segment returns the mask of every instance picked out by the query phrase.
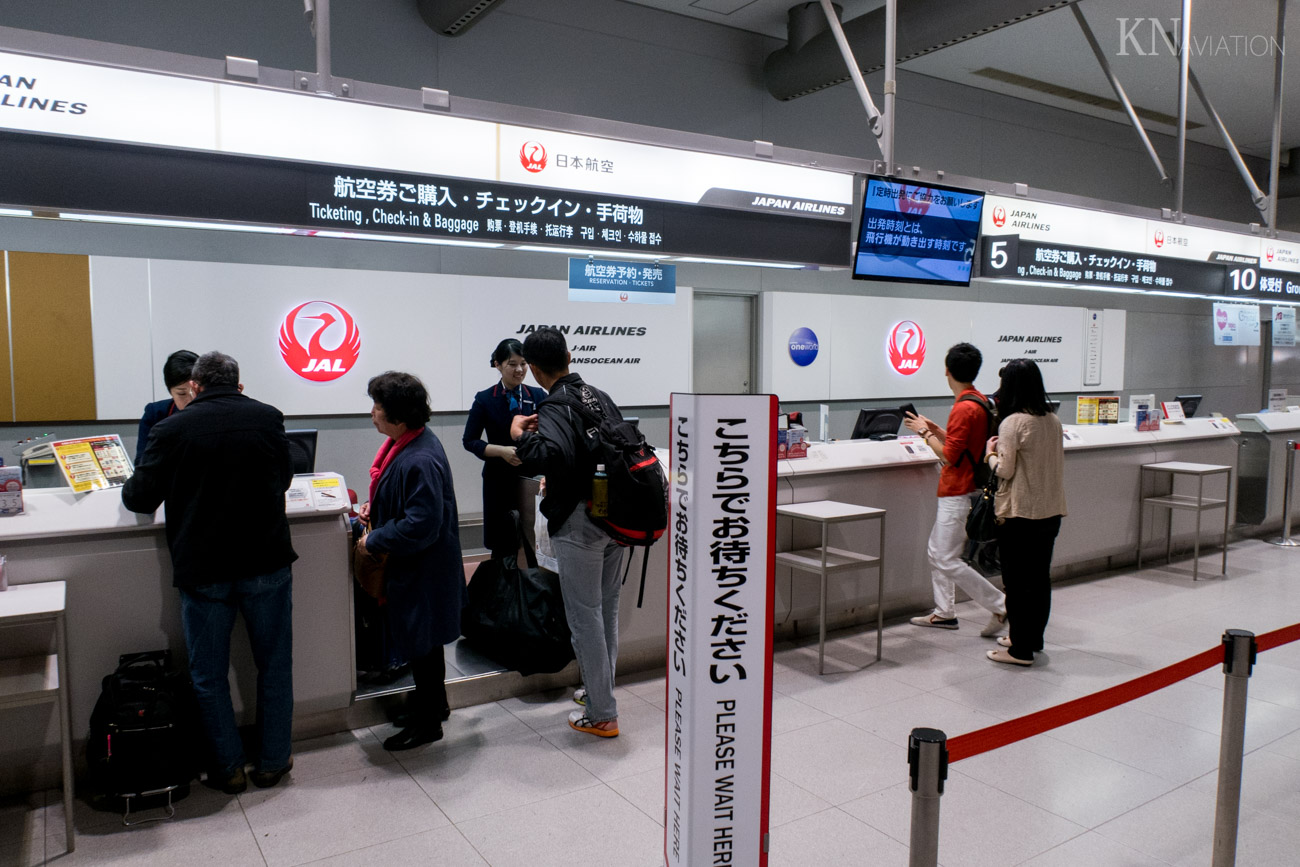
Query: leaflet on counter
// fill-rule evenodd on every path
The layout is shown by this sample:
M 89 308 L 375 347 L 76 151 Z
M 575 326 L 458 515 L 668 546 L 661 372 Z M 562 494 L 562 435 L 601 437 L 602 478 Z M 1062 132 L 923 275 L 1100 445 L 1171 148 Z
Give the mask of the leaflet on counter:
M 90 437 L 52 442 L 51 446 L 60 469 L 72 490 L 77 493 L 123 486 L 133 473 L 133 466 L 119 435 L 102 435 Z

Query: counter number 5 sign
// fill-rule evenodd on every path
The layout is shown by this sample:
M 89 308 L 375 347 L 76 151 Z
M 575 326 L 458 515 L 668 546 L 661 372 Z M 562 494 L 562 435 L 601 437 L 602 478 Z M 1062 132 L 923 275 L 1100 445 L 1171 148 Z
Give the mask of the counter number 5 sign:
M 980 261 L 979 276 L 992 277 L 1017 274 L 1019 235 L 1006 235 L 1004 236 L 984 236 L 982 244 L 982 254 Z

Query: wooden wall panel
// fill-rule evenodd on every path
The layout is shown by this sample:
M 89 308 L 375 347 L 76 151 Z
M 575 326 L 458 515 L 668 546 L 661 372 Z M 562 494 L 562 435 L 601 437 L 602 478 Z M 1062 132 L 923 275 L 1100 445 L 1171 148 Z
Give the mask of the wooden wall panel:
M 13 376 L 13 398 L 15 421 L 54 421 L 96 419 L 89 263 L 89 256 L 19 252 L 9 252 L 8 258 Z
M 15 421 L 10 355 L 8 319 L 8 310 L 5 301 L 7 294 L 6 263 L 4 259 L 8 254 L 0 252 L 0 422 Z

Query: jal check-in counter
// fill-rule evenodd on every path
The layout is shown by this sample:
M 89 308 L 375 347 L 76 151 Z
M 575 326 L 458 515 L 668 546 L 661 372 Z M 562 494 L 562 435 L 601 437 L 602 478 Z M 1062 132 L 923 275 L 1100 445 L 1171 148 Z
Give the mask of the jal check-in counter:
M 1286 445 L 1287 441 L 1300 441 L 1300 411 L 1248 413 L 1237 416 L 1237 423 L 1242 432 L 1239 467 L 1239 500 L 1237 516 L 1241 523 L 1257 525 L 1262 529 L 1280 526 L 1283 519 L 1283 505 L 1285 493 L 1285 468 L 1288 458 Z
M 163 508 L 153 515 L 138 515 L 123 508 L 118 487 L 76 495 L 67 487 L 25 490 L 24 513 L 0 518 L 0 553 L 7 557 L 6 572 L 10 585 L 65 580 L 72 737 L 78 742 L 85 738 L 103 677 L 113 671 L 121 654 L 170 648 L 183 664 L 185 643 L 181 626 L 178 591 L 172 586 L 171 560 L 166 541 Z M 347 497 L 336 503 L 311 500 L 310 483 L 315 479 L 342 479 L 331 473 L 296 477 L 287 511 L 297 560 L 293 565 L 293 671 L 296 731 L 310 730 L 326 714 L 348 708 L 355 686 Z M 16 781 L 51 779 L 58 766 L 58 713 L 49 705 L 6 711 L 5 736 L 0 742 L 0 772 L 7 789 L 24 790 Z M 251 722 L 257 676 L 246 637 L 238 634 L 232 644 L 232 696 L 240 722 Z M 3 634 L 3 657 L 35 651 L 22 646 L 48 643 L 49 634 L 12 629 Z M 229 544 L 241 544 L 241 515 L 229 515 Z
M 1056 544 L 1052 570 L 1057 577 L 1109 568 L 1112 564 L 1133 561 L 1137 545 L 1140 465 L 1173 460 L 1236 466 L 1238 429 L 1227 419 L 1197 418 L 1153 432 L 1139 432 L 1131 425 L 1065 426 L 1065 484 L 1069 512 Z M 925 550 L 935 515 L 939 462 L 918 440 L 904 439 L 880 442 L 853 440 L 810 445 L 807 458 L 778 462 L 778 505 L 826 500 L 887 509 L 884 605 L 887 616 L 918 611 L 932 606 L 930 571 Z M 838 573 L 828 584 L 827 617 L 832 623 L 861 622 L 874 615 L 877 579 L 873 568 Z M 803 620 L 816 628 L 820 584 L 815 576 L 778 565 L 776 575 L 776 620 L 778 628 Z M 876 530 L 850 524 L 829 527 L 829 546 L 875 554 Z M 777 551 L 819 546 L 818 529 L 813 525 L 780 518 L 777 525 Z M 1190 547 L 1194 530 L 1191 518 L 1175 517 L 1172 537 L 1175 547 Z M 1147 543 L 1164 535 L 1168 514 L 1147 515 Z

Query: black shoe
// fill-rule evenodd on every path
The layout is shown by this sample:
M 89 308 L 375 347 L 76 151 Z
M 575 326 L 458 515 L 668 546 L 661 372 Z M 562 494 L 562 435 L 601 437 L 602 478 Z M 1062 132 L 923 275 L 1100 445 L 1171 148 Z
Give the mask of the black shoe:
M 247 779 L 243 767 L 239 767 L 228 775 L 221 772 L 209 772 L 203 784 L 229 795 L 236 795 L 245 791 L 247 787 Z
M 269 788 L 274 786 L 287 774 L 293 769 L 293 758 L 291 756 L 286 766 L 276 771 L 264 771 L 256 770 L 251 773 L 250 777 L 253 784 L 259 788 Z
M 387 738 L 382 745 L 386 751 L 403 751 L 440 740 L 443 736 L 443 731 L 440 724 L 436 723 L 432 725 L 424 724 L 412 725 Z

